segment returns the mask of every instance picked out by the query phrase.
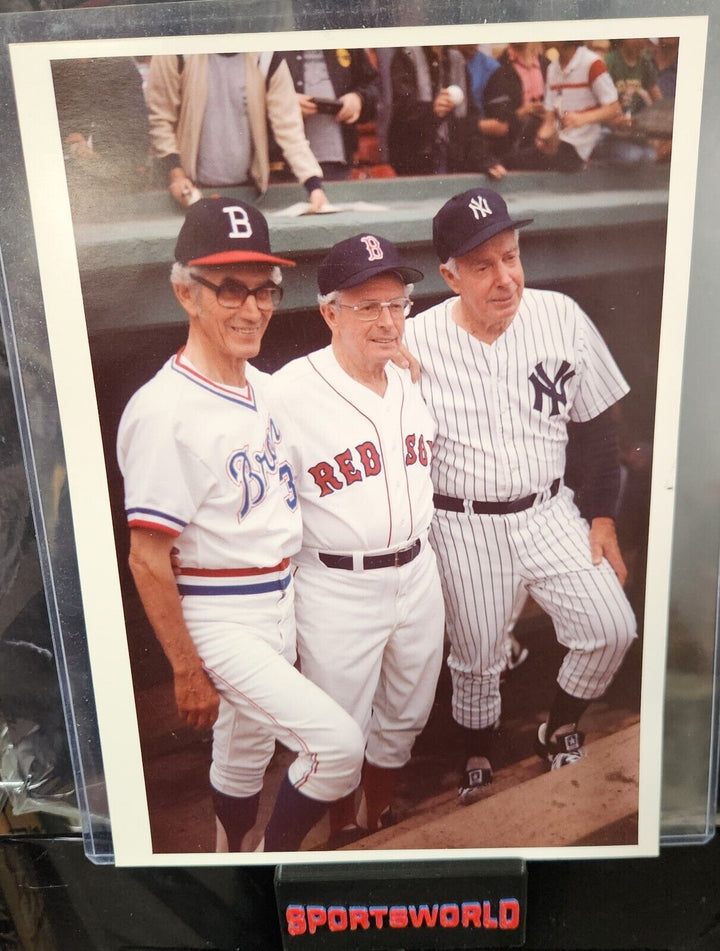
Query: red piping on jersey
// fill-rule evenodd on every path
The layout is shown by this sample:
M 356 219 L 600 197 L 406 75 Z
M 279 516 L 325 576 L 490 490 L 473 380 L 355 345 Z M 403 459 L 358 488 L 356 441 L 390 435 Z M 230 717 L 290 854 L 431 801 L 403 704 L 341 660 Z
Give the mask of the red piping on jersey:
M 145 528 L 162 532 L 173 537 L 180 536 L 181 532 L 173 530 L 166 526 L 153 522 L 146 521 L 144 520 L 134 519 L 127 522 L 130 529 L 131 528 Z
M 182 361 L 182 356 L 186 347 L 183 346 L 176 354 L 176 361 L 179 367 L 186 373 L 200 380 L 204 383 L 214 388 L 231 396 L 237 397 L 239 395 L 250 402 L 255 403 L 250 382 L 246 382 L 244 394 L 241 387 L 237 387 L 229 388 L 207 377 L 200 373 L 192 367 Z
M 213 577 L 217 578 L 226 577 L 245 577 L 262 575 L 282 571 L 288 568 L 290 563 L 290 559 L 286 558 L 274 566 L 257 568 L 223 569 L 182 568 L 180 573 L 184 576 L 199 577 Z
M 328 386 L 328 387 L 364 418 L 365 418 L 375 431 L 378 447 L 382 448 L 379 432 L 373 420 L 364 413 L 348 398 L 333 386 L 312 361 L 309 356 L 306 356 L 307 361 L 313 369 Z M 388 482 L 387 468 L 383 457 L 383 474 L 388 506 L 389 528 L 389 532 L 386 547 L 389 547 L 392 536 L 393 519 Z
M 408 469 L 406 464 L 403 468 L 405 480 L 408 502 L 408 506 L 410 514 L 410 528 L 409 537 L 414 537 L 414 516 L 413 499 L 410 491 Z M 401 383 L 401 389 L 402 397 L 400 411 L 400 443 L 402 448 L 403 458 L 405 454 L 405 442 L 403 436 L 403 417 L 405 406 L 405 391 Z

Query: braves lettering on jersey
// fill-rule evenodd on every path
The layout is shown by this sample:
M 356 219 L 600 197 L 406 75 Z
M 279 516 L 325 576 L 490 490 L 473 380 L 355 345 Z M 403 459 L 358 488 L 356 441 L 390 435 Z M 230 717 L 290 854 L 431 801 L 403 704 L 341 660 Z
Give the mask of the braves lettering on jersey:
M 421 380 L 422 393 L 436 417 L 438 429 L 433 455 L 433 479 L 437 492 L 459 498 L 502 501 L 519 498 L 545 490 L 564 473 L 568 421 L 584 422 L 600 414 L 628 392 L 628 387 L 600 334 L 574 300 L 558 293 L 525 289 L 517 314 L 505 332 L 489 346 L 459 328 L 450 315 L 457 298 L 450 299 L 406 322 L 406 345 L 419 356 L 424 370 Z
M 569 489 L 563 486 L 554 494 L 551 486 L 564 475 L 568 421 L 585 422 L 599 415 L 629 391 L 628 387 L 600 334 L 575 302 L 559 293 L 525 289 L 517 313 L 505 331 L 491 344 L 481 342 L 453 322 L 454 297 L 406 322 L 406 344 L 422 363 L 421 390 L 439 425 L 433 448 L 432 475 L 437 493 L 462 501 L 457 511 L 438 506 L 430 535 L 440 563 L 451 649 L 448 661 L 453 681 L 453 716 L 461 725 L 474 729 L 492 726 L 500 717 L 499 678 L 506 664 L 505 633 L 519 590 L 524 587 L 552 618 L 559 642 L 568 648 L 558 675 L 558 685 L 571 696 L 589 700 L 604 694 L 635 635 L 635 616 L 608 561 L 592 566 L 587 524 L 580 516 Z M 472 500 L 502 503 L 535 496 L 535 501 L 521 512 L 474 515 Z
M 294 557 L 298 651 L 302 672 L 346 709 L 361 727 L 366 740 L 366 759 L 375 767 L 395 769 L 404 765 L 431 709 L 442 657 L 444 610 L 435 554 L 426 540 L 433 513 L 430 467 L 436 426 L 409 374 L 390 364 L 386 365 L 387 389 L 382 396 L 351 378 L 339 365 L 330 347 L 289 364 L 272 377 L 271 402 L 292 462 L 303 521 L 303 549 Z M 365 568 L 365 557 L 381 553 L 390 556 L 386 567 Z M 327 565 L 337 555 L 344 556 L 352 571 Z M 393 553 L 412 553 L 412 559 L 395 563 Z
M 259 384 L 266 375 L 248 366 L 246 389 L 215 384 L 196 371 L 181 353 L 171 358 L 153 379 L 136 393 L 125 409 L 118 436 L 119 461 L 125 480 L 127 518 L 130 527 L 147 527 L 178 536 L 179 560 L 188 577 L 182 579 L 181 593 L 188 594 L 193 586 L 230 590 L 250 584 L 241 573 L 228 583 L 228 571 L 268 567 L 288 558 L 300 547 L 301 525 L 292 473 L 278 428 L 269 415 Z M 217 576 L 189 572 L 225 572 Z M 168 421 L 168 407 L 173 407 L 172 419 Z

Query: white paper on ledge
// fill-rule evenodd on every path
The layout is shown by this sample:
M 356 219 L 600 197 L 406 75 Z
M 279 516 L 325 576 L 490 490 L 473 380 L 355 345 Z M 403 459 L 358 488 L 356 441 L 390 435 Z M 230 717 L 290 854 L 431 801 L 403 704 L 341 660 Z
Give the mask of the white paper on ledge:
M 362 201 L 334 204 L 328 204 L 324 206 L 317 212 L 313 212 L 311 204 L 307 202 L 299 202 L 280 210 L 267 213 L 267 217 L 297 217 L 309 214 L 332 214 L 346 211 L 357 212 L 385 212 L 389 210 L 386 206 Z

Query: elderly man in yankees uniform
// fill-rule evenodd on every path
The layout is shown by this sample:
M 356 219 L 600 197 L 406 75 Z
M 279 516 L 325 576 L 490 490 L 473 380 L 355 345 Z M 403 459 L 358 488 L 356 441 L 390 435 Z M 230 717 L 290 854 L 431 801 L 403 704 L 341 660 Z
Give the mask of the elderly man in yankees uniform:
M 547 720 L 538 727 L 537 750 L 552 769 L 568 764 L 584 756 L 584 738 L 577 725 L 587 705 L 606 691 L 637 631 L 633 613 L 621 587 L 627 575 L 616 539 L 613 517 L 619 485 L 617 439 L 609 410 L 629 389 L 599 333 L 574 301 L 559 293 L 525 289 L 517 231 L 531 221 L 513 221 L 500 194 L 480 187 L 451 198 L 440 210 L 433 221 L 433 241 L 443 277 L 455 296 L 408 321 L 405 341 L 423 364 L 422 392 L 438 423 L 432 466 L 436 511 L 430 535 L 441 566 L 451 648 L 449 660 L 453 683 L 453 715 L 464 737 L 465 774 L 459 800 L 466 805 L 484 796 L 492 779 L 493 748 L 501 713 L 499 679 L 505 664 L 504 634 L 518 590 L 525 588 L 553 620 L 558 641 L 567 648 Z M 563 485 L 568 422 L 574 421 L 585 461 L 586 522 L 575 507 L 572 492 Z
M 265 833 L 265 851 L 295 850 L 332 801 L 345 796 L 359 784 L 364 744 L 359 728 L 343 709 L 295 669 L 295 632 L 290 558 L 301 544 L 301 523 L 296 490 L 281 429 L 269 413 L 265 390 L 267 376 L 250 366 L 281 293 L 279 265 L 292 264 L 271 253 L 266 221 L 259 211 L 233 198 L 209 198 L 192 205 L 180 232 L 171 279 L 174 291 L 189 320 L 187 343 L 132 397 L 123 415 L 118 434 L 118 456 L 125 483 L 126 509 L 131 538 L 130 567 L 148 617 L 172 667 L 178 711 L 188 724 L 203 730 L 215 724 L 210 779 L 218 827 L 218 850 L 239 851 L 256 818 L 264 774 L 278 740 L 297 754 L 283 781 Z M 176 579 L 170 559 L 174 546 L 183 569 Z
M 444 622 L 443 601 L 435 555 L 427 541 L 433 511 L 430 461 L 436 426 L 408 372 L 390 362 L 402 340 L 412 284 L 423 274 L 403 264 L 394 245 L 379 236 L 363 234 L 341 241 L 332 248 L 318 269 L 320 311 L 332 334 L 331 346 L 288 364 L 271 378 L 273 405 L 294 470 L 303 523 L 303 547 L 295 557 L 296 614 L 301 671 L 346 709 L 360 725 L 366 742 L 361 801 L 356 815 L 353 802 L 331 813 L 331 831 L 357 826 L 373 830 L 387 822 L 398 773 L 410 758 L 413 743 L 429 716 L 441 663 Z

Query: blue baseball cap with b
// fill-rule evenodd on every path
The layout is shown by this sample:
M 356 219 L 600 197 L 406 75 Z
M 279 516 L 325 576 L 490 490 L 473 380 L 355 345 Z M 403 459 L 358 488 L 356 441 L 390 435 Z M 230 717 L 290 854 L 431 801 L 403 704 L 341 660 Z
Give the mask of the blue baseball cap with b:
M 320 294 L 326 294 L 355 286 L 375 276 L 388 272 L 395 272 L 406 283 L 411 283 L 421 280 L 424 276 L 422 272 L 405 264 L 401 259 L 398 251 L 394 244 L 387 239 L 376 235 L 365 233 L 341 241 L 334 245 L 318 267 L 317 277 Z
M 444 204 L 433 219 L 433 246 L 442 264 L 450 258 L 461 257 L 503 231 L 524 227 L 532 222 L 532 218 L 515 220 L 510 215 L 505 201 L 498 193 L 490 189 L 475 188 L 455 196 Z
M 270 243 L 268 225 L 264 216 L 257 208 L 236 198 L 214 196 L 201 199 L 189 207 L 175 246 L 175 259 L 185 265 L 221 266 L 256 262 L 291 266 L 295 263 L 272 253 Z

